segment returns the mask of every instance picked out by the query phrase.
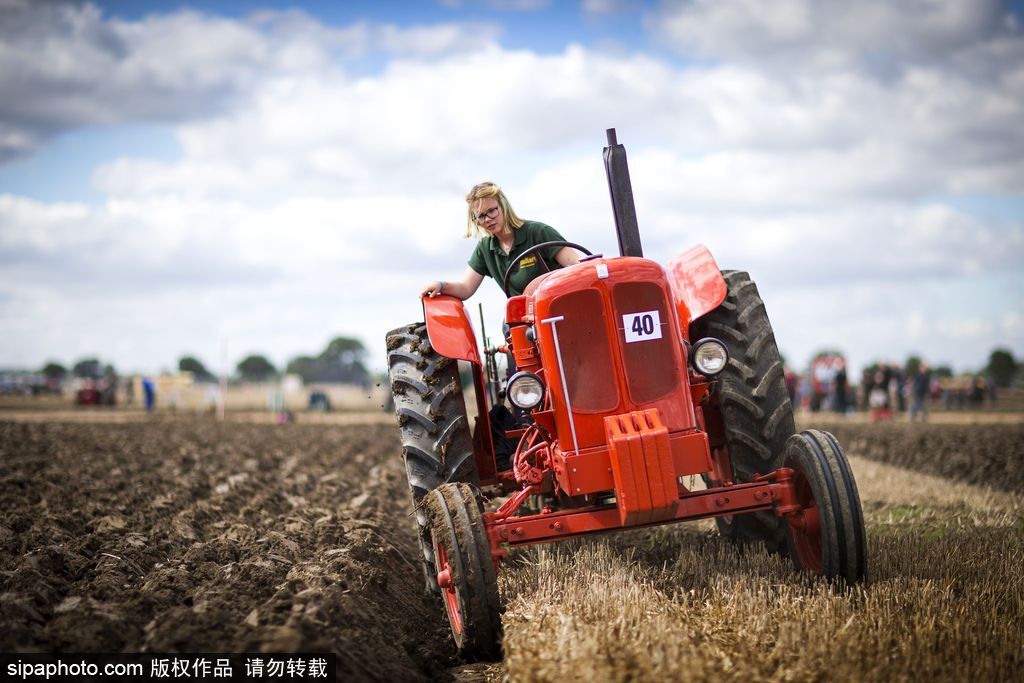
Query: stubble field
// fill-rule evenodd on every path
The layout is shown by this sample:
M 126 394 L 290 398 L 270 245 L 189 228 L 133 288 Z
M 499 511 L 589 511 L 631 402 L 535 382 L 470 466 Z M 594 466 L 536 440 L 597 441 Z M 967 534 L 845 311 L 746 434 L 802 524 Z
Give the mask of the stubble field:
M 1024 424 L 871 425 L 842 422 L 827 425 L 847 446 L 865 510 L 870 555 L 869 584 L 843 592 L 793 572 L 787 560 L 731 546 L 715 536 L 712 521 L 614 535 L 521 551 L 499 576 L 505 611 L 504 662 L 464 665 L 453 659 L 441 606 L 423 593 L 396 428 L 387 421 L 364 424 L 257 424 L 186 417 L 112 421 L 21 421 L 6 413 L 0 431 L 0 651 L 336 652 L 339 680 L 736 680 L 1017 680 L 1024 666 Z

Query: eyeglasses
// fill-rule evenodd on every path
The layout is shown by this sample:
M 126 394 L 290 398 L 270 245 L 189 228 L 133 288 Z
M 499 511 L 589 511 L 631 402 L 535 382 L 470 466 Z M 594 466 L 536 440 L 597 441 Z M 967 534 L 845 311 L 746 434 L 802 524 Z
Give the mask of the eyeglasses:
M 477 223 L 482 223 L 487 220 L 490 220 L 496 217 L 500 211 L 500 206 L 495 206 L 488 210 L 476 215 L 475 219 Z

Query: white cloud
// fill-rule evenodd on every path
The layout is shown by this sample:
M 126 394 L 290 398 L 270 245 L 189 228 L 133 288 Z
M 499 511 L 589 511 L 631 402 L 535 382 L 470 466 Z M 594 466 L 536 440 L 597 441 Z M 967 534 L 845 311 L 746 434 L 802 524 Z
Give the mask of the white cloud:
M 783 348 L 797 364 L 821 347 L 842 344 L 863 363 L 920 352 L 940 362 L 967 363 L 999 342 L 1024 351 L 1021 319 L 1005 316 L 1021 304 L 1024 220 L 991 220 L 954 208 L 956 193 L 1021 195 L 1024 164 L 1024 73 L 1020 39 L 988 5 L 939 7 L 914 5 L 922 21 L 907 29 L 904 10 L 871 3 L 843 5 L 780 2 L 751 41 L 742 4 L 696 2 L 661 8 L 664 35 L 688 49 L 699 48 L 717 61 L 677 64 L 641 53 L 608 55 L 573 44 L 553 55 L 501 48 L 496 27 L 463 24 L 329 27 L 300 12 L 262 13 L 237 22 L 188 11 L 134 22 L 105 20 L 91 7 L 15 5 L 41 38 L 58 37 L 20 86 L 51 126 L 27 125 L 15 110 L 0 105 L 0 136 L 30 147 L 56 129 L 90 120 L 173 120 L 183 154 L 170 162 L 113 155 L 92 176 L 105 201 L 95 206 L 38 202 L 0 195 L 0 326 L 15 331 L 0 340 L 0 359 L 31 363 L 44 347 L 47 356 L 96 353 L 103 333 L 76 334 L 89 315 L 111 321 L 111 337 L 143 336 L 131 365 L 192 351 L 210 363 L 227 335 L 237 354 L 262 349 L 278 361 L 316 350 L 335 333 L 358 333 L 373 350 L 387 330 L 420 315 L 415 293 L 423 281 L 460 274 L 472 245 L 463 239 L 465 189 L 486 177 L 503 184 L 520 214 L 552 223 L 568 238 L 611 256 L 616 250 L 601 157 L 605 128 L 615 126 L 628 151 L 647 255 L 662 261 L 694 243 L 708 243 L 722 267 L 751 270 L 763 290 Z M 389 58 L 379 73 L 356 75 L 339 67 L 337 57 L 362 55 L 381 48 Z M 29 42 L 0 42 L 0 66 L 17 63 Z M 885 75 L 865 54 L 895 39 Z M 781 60 L 807 55 L 808 66 L 779 74 Z M 497 287 L 479 295 L 499 317 Z M 185 34 L 195 46 L 175 56 L 173 46 Z M 1014 283 L 1017 303 L 1007 301 L 1005 282 Z M 851 13 L 848 27 L 827 12 Z M 212 107 L 206 95 L 228 91 Z
M 99 188 L 114 195 L 177 191 L 208 196 L 283 192 L 361 194 L 372 190 L 385 175 L 394 183 L 450 190 L 465 183 L 467 175 L 491 156 L 515 157 L 594 144 L 610 122 L 635 144 L 655 144 L 682 162 L 666 168 L 665 183 L 677 178 L 705 203 L 711 201 L 726 209 L 750 204 L 783 206 L 816 205 L 862 197 L 916 201 L 948 192 L 1020 192 L 1024 175 L 1024 129 L 1012 123 L 1024 118 L 1024 77 L 1019 80 L 1020 97 L 946 72 L 915 68 L 899 80 L 883 83 L 850 71 L 787 83 L 753 69 L 728 66 L 676 68 L 644 56 L 608 57 L 572 45 L 561 54 L 544 56 L 494 47 L 428 62 L 396 59 L 379 77 L 352 78 L 336 72 L 266 78 L 245 108 L 180 128 L 186 159 L 172 165 L 120 159 L 97 172 Z
M 386 330 L 421 315 L 414 292 L 426 277 L 419 269 L 459 269 L 462 244 L 455 233 L 441 240 L 396 223 L 396 217 L 415 216 L 434 224 L 449 207 L 420 202 L 373 198 L 340 201 L 296 200 L 282 203 L 265 212 L 246 204 L 220 205 L 151 199 L 135 202 L 120 200 L 98 208 L 81 205 L 53 206 L 0 195 L 0 250 L 3 254 L 0 325 L 12 332 L 0 342 L 0 355 L 6 363 L 30 363 L 27 357 L 39 354 L 69 362 L 91 354 L 118 361 L 119 368 L 153 369 L 158 361 L 168 366 L 189 349 L 209 361 L 219 357 L 220 339 L 228 337 L 235 355 L 259 349 L 280 364 L 301 353 L 316 353 L 332 335 L 345 333 L 362 335 L 372 350 Z M 381 258 L 388 258 L 393 270 L 381 271 Z
M 280 12 L 263 11 L 239 21 L 185 9 L 169 14 L 152 14 L 139 21 L 108 19 L 93 4 L 37 3 L 26 0 L 7 0 L 0 8 L 0 90 L 5 96 L 0 102 L 0 161 L 31 152 L 50 137 L 82 125 L 133 122 L 181 122 L 203 118 L 235 108 L 268 80 L 312 74 L 325 75 L 340 74 L 340 64 L 374 52 L 422 59 L 480 49 L 491 44 L 498 30 L 489 24 L 438 24 L 407 28 L 362 22 L 340 28 L 324 26 L 299 10 Z
M 430 58 L 483 49 L 493 44 L 500 32 L 495 25 L 478 23 L 450 23 L 437 25 L 403 28 L 391 25 L 375 26 L 375 43 L 391 54 L 402 57 Z
M 956 319 L 952 321 L 948 328 L 949 334 L 954 340 L 969 340 L 991 338 L 994 330 L 994 326 L 991 320 L 978 318 L 967 317 L 960 319 Z
M 1024 338 L 1024 317 L 1017 310 L 1005 312 L 1000 319 L 1000 325 L 1002 329 L 1002 333 L 999 337 L 1014 339 L 1020 339 Z
M 897 62 L 948 60 L 1008 36 L 1019 36 L 1017 27 L 1000 0 L 908 0 L 896 3 L 883 0 L 865 0 L 853 3 L 842 0 L 777 0 L 768 4 L 757 0 L 695 0 L 688 2 L 665 2 L 648 24 L 667 42 L 684 52 L 697 52 L 712 57 L 802 70 L 812 68 L 869 68 L 883 74 Z

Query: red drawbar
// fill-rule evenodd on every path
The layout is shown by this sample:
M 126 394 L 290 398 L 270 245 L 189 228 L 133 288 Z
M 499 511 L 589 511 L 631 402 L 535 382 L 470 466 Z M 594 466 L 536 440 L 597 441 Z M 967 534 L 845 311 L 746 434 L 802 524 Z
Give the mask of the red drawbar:
M 675 516 L 678 499 L 678 484 L 667 429 L 661 422 L 656 409 L 648 409 L 604 418 L 620 520 L 623 527 L 660 521 Z

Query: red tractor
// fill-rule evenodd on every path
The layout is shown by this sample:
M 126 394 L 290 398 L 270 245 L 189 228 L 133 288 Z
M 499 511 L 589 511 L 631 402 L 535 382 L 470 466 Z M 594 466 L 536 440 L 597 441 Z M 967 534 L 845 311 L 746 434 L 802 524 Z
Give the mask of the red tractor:
M 506 303 L 505 346 L 480 353 L 463 301 L 447 296 L 423 299 L 425 319 L 387 334 L 389 371 L 428 588 L 440 592 L 458 651 L 467 659 L 500 657 L 501 628 L 497 573 L 512 548 L 612 531 L 715 517 L 720 533 L 737 542 L 761 542 L 771 551 L 790 556 L 796 567 L 846 585 L 865 580 L 867 559 L 862 510 L 854 478 L 838 441 L 826 431 L 796 431 L 776 342 L 758 290 L 745 271 L 720 271 L 706 247 L 694 246 L 662 266 L 642 256 L 624 148 L 610 129 L 604 153 L 621 256 L 608 259 L 566 241 L 541 244 L 534 250 L 571 246 L 587 254 L 577 265 L 543 274 Z M 510 353 L 515 369 L 496 393 L 486 354 Z M 457 361 L 466 361 L 472 369 L 477 418 L 470 426 Z M 514 425 L 493 419 L 494 396 L 508 398 L 519 415 Z M 684 484 L 693 475 L 701 475 L 707 489 L 695 490 Z

